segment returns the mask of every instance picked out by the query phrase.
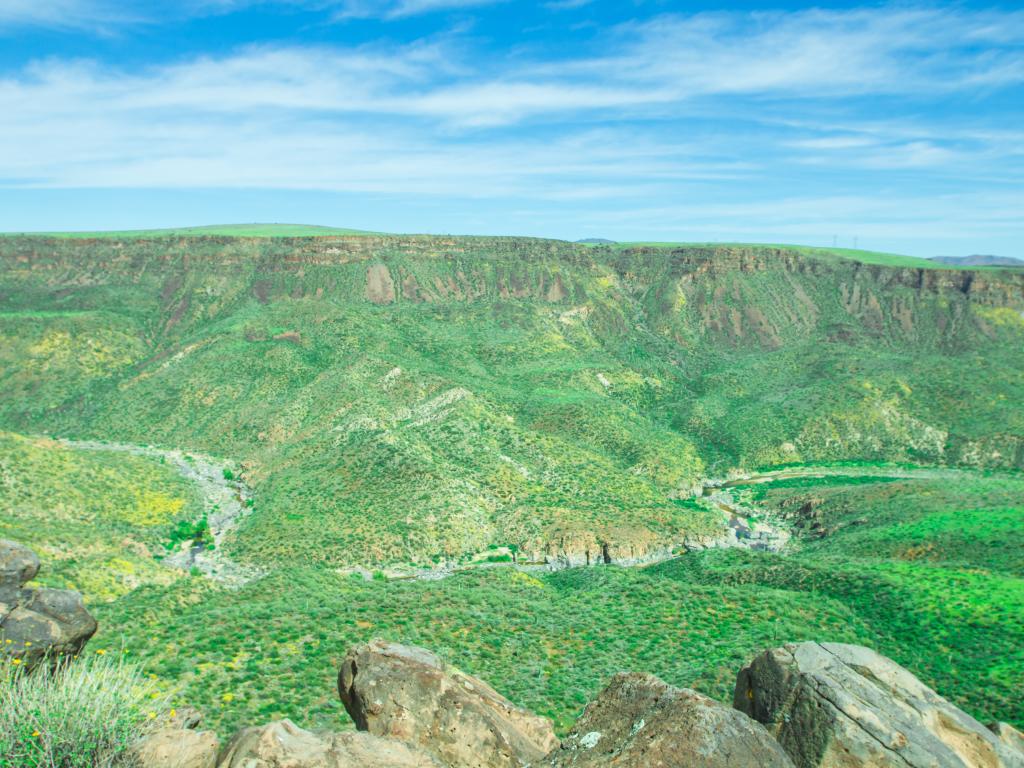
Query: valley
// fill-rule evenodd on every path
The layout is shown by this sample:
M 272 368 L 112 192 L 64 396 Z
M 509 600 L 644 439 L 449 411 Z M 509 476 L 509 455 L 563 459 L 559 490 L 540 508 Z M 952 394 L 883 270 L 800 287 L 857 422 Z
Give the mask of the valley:
M 201 708 L 217 731 L 286 716 L 310 728 L 351 728 L 329 680 L 348 646 L 380 636 L 429 648 L 566 729 L 613 672 L 637 668 L 728 701 L 738 667 L 765 648 L 806 639 L 869 645 L 909 668 L 974 716 L 1023 724 L 1018 675 L 1024 663 L 1024 411 L 1024 274 L 948 267 L 909 258 L 770 246 L 580 244 L 524 238 L 475 238 L 221 229 L 96 237 L 0 237 L 0 537 L 26 543 L 50 563 L 40 583 L 82 590 L 101 627 L 90 648 L 137 659 L 166 694 Z

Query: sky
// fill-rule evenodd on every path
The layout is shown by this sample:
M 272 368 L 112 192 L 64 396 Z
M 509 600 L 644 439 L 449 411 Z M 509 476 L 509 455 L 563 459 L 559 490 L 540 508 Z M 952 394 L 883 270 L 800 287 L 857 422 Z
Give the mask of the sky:
M 245 222 L 295 222 L 385 231 L 670 241 L 734 241 L 838 245 L 927 256 L 985 253 L 1024 257 L 1024 11 L 1019 4 L 792 4 L 751 0 L 727 5 L 646 0 L 136 0 L 0 0 L 0 231 L 128 229 Z

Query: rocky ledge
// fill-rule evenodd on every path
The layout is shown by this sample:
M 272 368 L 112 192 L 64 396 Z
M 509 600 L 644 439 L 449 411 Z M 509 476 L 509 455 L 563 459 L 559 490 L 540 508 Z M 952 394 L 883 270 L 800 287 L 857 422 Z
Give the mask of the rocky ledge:
M 1024 768 L 1023 736 L 1009 724 L 982 725 L 920 682 L 908 671 L 866 647 L 807 642 L 766 651 L 739 672 L 733 708 L 688 689 L 674 687 L 649 674 L 619 673 L 586 709 L 564 741 L 557 741 L 550 722 L 511 703 L 483 681 L 453 668 L 425 649 L 377 640 L 349 650 L 338 677 L 339 695 L 359 732 L 313 734 L 286 720 L 240 731 L 221 749 L 212 734 L 195 731 L 195 719 L 156 731 L 135 746 L 141 768 Z

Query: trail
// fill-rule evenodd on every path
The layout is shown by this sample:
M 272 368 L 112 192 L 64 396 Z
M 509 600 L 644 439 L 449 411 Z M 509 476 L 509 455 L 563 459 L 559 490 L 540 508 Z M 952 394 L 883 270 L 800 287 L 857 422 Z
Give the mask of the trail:
M 251 490 L 242 481 L 225 479 L 226 465 L 209 456 L 190 451 L 163 449 L 134 444 L 57 438 L 58 442 L 69 447 L 82 450 L 111 451 L 163 459 L 177 470 L 181 476 L 195 485 L 199 492 L 214 545 L 213 550 L 184 541 L 179 549 L 161 560 L 164 565 L 183 570 L 196 569 L 212 580 L 228 587 L 237 588 L 263 574 L 259 569 L 236 563 L 222 553 L 223 544 L 249 510 L 244 503 L 251 498 Z

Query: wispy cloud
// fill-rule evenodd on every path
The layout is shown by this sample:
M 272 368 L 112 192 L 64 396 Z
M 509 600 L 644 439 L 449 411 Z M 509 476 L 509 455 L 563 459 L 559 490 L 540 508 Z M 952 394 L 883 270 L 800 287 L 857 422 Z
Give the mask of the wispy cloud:
M 336 18 L 370 18 L 399 19 L 434 12 L 460 10 L 495 4 L 507 0 L 342 0 L 341 7 L 336 13 Z
M 1017 110 L 1004 111 L 1005 121 L 973 120 L 969 108 L 939 123 L 927 118 L 929 108 L 993 94 L 1017 94 L 1024 80 L 1024 13 L 895 7 L 839 11 L 666 15 L 609 29 L 586 52 L 537 47 L 484 51 L 456 35 L 410 43 L 383 42 L 359 46 L 255 46 L 129 71 L 97 61 L 50 58 L 35 61 L 0 79 L 0 185 L 30 187 L 194 187 L 304 189 L 452 198 L 548 200 L 565 214 L 613 228 L 619 216 L 653 232 L 682 223 L 709 234 L 732 217 L 737 238 L 748 224 L 779 235 L 853 226 L 852 214 L 874 222 L 875 235 L 898 228 L 882 208 L 922 202 L 907 191 L 906 180 L 928 174 L 942 194 L 943 227 L 983 221 L 997 229 L 1013 226 L 1010 219 L 965 206 L 986 203 L 1005 213 L 1013 200 L 965 193 L 954 200 L 947 189 L 975 182 L 1009 188 L 1024 169 Z M 0 10 L 0 24 L 61 17 L 70 25 L 95 21 L 98 6 L 79 0 L 14 1 Z M 391 0 L 348 11 L 390 18 L 481 4 L 467 0 Z M 830 186 L 872 174 L 873 193 L 841 197 Z M 904 210 L 904 227 L 933 220 Z
M 83 28 L 102 29 L 141 21 L 143 16 L 131 9 L 131 4 L 119 4 L 101 0 L 4 0 L 0 5 L 0 29 L 37 26 L 60 29 L 79 29 Z

